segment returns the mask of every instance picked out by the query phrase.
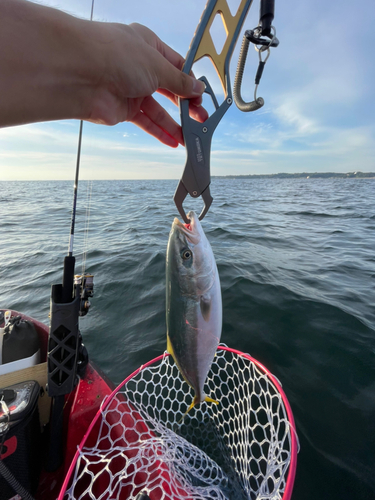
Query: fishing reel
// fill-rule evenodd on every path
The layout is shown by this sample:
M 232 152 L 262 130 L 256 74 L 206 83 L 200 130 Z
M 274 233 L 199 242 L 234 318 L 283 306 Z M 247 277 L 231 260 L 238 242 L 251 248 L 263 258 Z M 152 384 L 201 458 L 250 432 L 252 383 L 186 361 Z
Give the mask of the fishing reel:
M 89 311 L 91 304 L 88 299 L 93 297 L 94 293 L 94 275 L 90 274 L 85 274 L 81 275 L 74 275 L 74 284 L 76 288 L 76 292 L 80 291 L 79 292 L 80 300 L 79 312 L 79 316 L 85 316 Z

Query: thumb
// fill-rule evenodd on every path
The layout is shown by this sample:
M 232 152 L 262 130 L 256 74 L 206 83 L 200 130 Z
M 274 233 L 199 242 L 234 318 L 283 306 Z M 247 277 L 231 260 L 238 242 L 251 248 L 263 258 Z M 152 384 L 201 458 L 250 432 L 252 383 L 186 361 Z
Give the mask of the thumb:
M 180 97 L 189 98 L 197 97 L 202 95 L 205 89 L 205 84 L 201 81 L 185 73 L 178 69 L 160 54 L 160 59 L 158 62 L 156 70 L 159 83 L 159 87 L 168 90 L 176 95 Z

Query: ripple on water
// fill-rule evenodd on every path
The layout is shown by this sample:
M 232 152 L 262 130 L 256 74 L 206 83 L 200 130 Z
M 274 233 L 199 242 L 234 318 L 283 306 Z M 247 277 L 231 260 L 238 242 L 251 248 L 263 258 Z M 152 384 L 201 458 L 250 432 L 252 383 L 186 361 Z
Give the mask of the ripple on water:
M 294 500 L 316 500 L 317 483 L 320 496 L 331 500 L 375 498 L 375 385 L 375 296 L 374 221 L 375 193 L 373 181 L 342 179 L 307 180 L 295 179 L 213 179 L 211 186 L 214 202 L 203 223 L 217 260 L 222 286 L 224 317 L 222 340 L 229 345 L 251 354 L 265 364 L 281 381 L 294 410 L 301 446 L 294 495 Z M 165 350 L 165 253 L 172 220 L 177 214 L 172 201 L 177 181 L 93 181 L 86 270 L 95 274 L 95 292 L 90 312 L 79 324 L 91 357 L 115 382 L 119 382 L 142 364 Z M 6 191 L 13 193 L 9 201 L 2 188 L 2 237 L 0 243 L 0 305 L 23 311 L 47 323 L 51 282 L 61 282 L 63 258 L 67 252 L 73 182 L 7 183 Z M 86 183 L 81 182 L 75 240 L 76 269 L 80 270 L 85 245 Z M 193 206 L 187 199 L 186 210 Z

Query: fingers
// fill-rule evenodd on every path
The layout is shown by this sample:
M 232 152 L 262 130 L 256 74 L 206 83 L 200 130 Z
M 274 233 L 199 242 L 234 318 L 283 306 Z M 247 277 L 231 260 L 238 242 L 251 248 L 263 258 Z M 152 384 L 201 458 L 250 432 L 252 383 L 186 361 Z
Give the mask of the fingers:
M 139 35 L 151 46 L 153 47 L 161 54 L 174 66 L 179 70 L 181 70 L 184 64 L 185 60 L 179 53 L 174 50 L 168 45 L 161 40 L 153 31 L 146 27 L 140 24 L 135 23 L 128 25 Z
M 198 96 L 200 97 L 190 99 L 189 106 L 189 113 L 192 118 L 202 123 L 208 119 L 209 115 L 205 108 L 201 106 L 202 102 L 202 96 Z M 169 99 L 175 104 L 178 105 L 178 99 L 175 95 L 168 91 L 164 89 L 158 89 L 157 92 L 163 95 Z
M 182 70 L 185 60 L 181 55 L 161 40 L 158 38 L 156 47 L 159 52 L 174 66 L 179 70 Z
M 178 105 L 178 100 L 179 100 L 178 96 L 177 96 L 168 90 L 161 88 L 157 90 L 157 92 L 166 97 L 172 102 L 176 105 Z M 199 106 L 201 105 L 203 100 L 201 95 L 197 97 L 195 97 L 190 99 L 190 104 L 194 105 L 195 106 Z
M 209 116 L 206 110 L 202 106 L 202 94 L 205 89 L 205 84 L 199 81 L 202 85 L 201 87 L 202 93 L 196 96 L 191 97 L 189 103 L 189 113 L 192 118 L 202 123 L 207 120 Z M 158 49 L 169 62 L 179 70 L 183 65 L 185 61 L 183 57 L 160 40 L 159 39 L 160 45 Z M 180 93 L 174 91 L 168 88 L 159 88 L 158 93 L 162 94 L 172 101 L 174 104 L 178 105 L 178 96 L 183 97 L 190 97 L 188 96 L 184 96 Z M 191 70 L 190 74 L 185 77 L 192 78 L 194 82 L 199 82 L 195 78 L 194 74 Z M 184 73 L 178 72 L 180 79 L 182 74 Z
M 157 87 L 168 90 L 177 96 L 181 97 L 190 98 L 200 97 L 205 89 L 205 84 L 189 75 L 176 68 L 171 62 L 160 53 L 160 57 L 155 58 L 154 63 L 154 70 L 157 76 L 159 84 Z
M 196 106 L 190 102 L 189 105 L 189 115 L 194 119 L 201 123 L 205 122 L 209 117 L 208 113 L 204 107 L 200 106 Z
M 133 65 L 124 65 L 125 68 L 134 68 L 129 72 L 125 72 L 125 87 L 128 93 L 123 96 L 124 84 L 119 84 L 115 88 L 121 108 L 127 107 L 124 113 L 124 118 L 132 122 L 163 143 L 171 147 L 176 147 L 184 142 L 181 128 L 160 104 L 151 95 L 156 89 L 177 105 L 179 97 L 188 98 L 189 102 L 190 115 L 195 119 L 203 123 L 208 117 L 207 111 L 202 108 L 202 94 L 205 89 L 205 84 L 195 79 L 193 73 L 189 75 L 181 71 L 184 61 L 183 57 L 163 42 L 150 30 L 142 25 L 133 24 L 126 27 L 120 26 L 132 43 L 133 50 L 128 57 Z
M 137 33 L 146 43 L 154 49 L 151 60 L 152 61 L 153 69 L 159 83 L 158 92 L 170 99 L 174 104 L 178 105 L 178 97 L 190 98 L 189 104 L 190 114 L 193 118 L 201 122 L 205 121 L 208 117 L 207 112 L 201 107 L 202 101 L 202 94 L 205 89 L 205 84 L 194 77 L 194 73 L 191 70 L 190 75 L 184 74 L 181 70 L 185 62 L 184 58 L 161 40 L 157 35 L 147 28 L 139 24 L 135 23 L 130 25 L 131 29 Z
M 181 97 L 185 97 L 193 99 L 197 99 L 197 102 L 192 102 L 193 105 L 201 105 L 201 96 L 205 89 L 205 84 L 202 82 L 196 79 L 194 74 L 191 70 L 189 75 L 181 72 L 182 69 L 185 63 L 185 59 L 179 54 L 157 37 L 157 41 L 156 48 L 169 63 L 177 69 L 177 71 L 173 71 L 170 69 L 163 74 L 165 81 L 169 83 L 166 86 L 162 84 L 159 86 L 170 91 L 174 94 Z
M 171 147 L 176 147 L 180 144 L 184 144 L 181 127 L 177 124 L 161 105 L 150 96 L 145 98 L 142 103 L 140 111 L 130 120 L 132 122 L 138 126 L 143 130 L 153 136 L 161 142 Z

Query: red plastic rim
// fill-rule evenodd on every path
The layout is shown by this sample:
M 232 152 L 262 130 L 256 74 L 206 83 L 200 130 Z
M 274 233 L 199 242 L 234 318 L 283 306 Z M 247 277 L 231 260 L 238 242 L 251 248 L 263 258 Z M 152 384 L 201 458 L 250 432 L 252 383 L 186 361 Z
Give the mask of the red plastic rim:
M 219 346 L 217 350 L 222 350 L 230 352 L 247 359 L 256 365 L 260 370 L 264 372 L 276 387 L 282 398 L 291 428 L 291 457 L 288 475 L 282 500 L 290 500 L 293 489 L 297 463 L 297 451 L 298 447 L 296 435 L 294 417 L 288 400 L 277 378 L 263 365 L 258 361 L 249 355 L 238 350 L 223 346 Z M 141 371 L 149 366 L 157 363 L 170 354 L 164 353 L 141 366 L 131 374 L 122 382 L 118 386 L 103 403 L 101 407 L 95 416 L 87 430 L 79 446 L 72 462 L 69 468 L 61 489 L 58 500 L 63 500 L 65 492 L 68 487 L 70 478 L 74 472 L 78 460 L 81 452 L 85 445 L 86 441 L 98 419 L 117 393 L 124 385 Z

